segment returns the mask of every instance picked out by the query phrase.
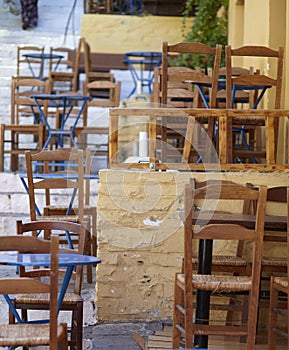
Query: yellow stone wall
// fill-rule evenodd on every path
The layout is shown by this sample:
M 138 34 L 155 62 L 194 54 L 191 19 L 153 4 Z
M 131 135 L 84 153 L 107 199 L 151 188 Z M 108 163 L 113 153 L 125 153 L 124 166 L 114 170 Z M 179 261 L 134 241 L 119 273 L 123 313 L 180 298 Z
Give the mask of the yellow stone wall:
M 174 273 L 180 269 L 183 249 L 183 230 L 179 212 L 183 207 L 183 201 L 182 197 L 184 185 L 192 175 L 192 173 L 168 172 L 127 171 L 109 169 L 101 171 L 98 199 L 98 232 L 99 248 L 98 255 L 103 261 L 98 267 L 97 293 L 96 300 L 98 318 L 103 321 L 170 319 L 172 315 L 173 287 Z M 281 185 L 289 185 L 288 173 L 263 173 L 249 172 L 239 173 L 235 172 L 218 174 L 210 173 L 194 173 L 193 176 L 198 180 L 204 180 L 210 178 L 221 178 L 245 184 L 249 182 L 258 185 L 276 186 Z M 280 248 L 276 246 L 275 250 L 280 256 Z
M 182 23 L 182 17 L 148 16 L 134 16 L 112 15 L 86 14 L 82 18 L 81 34 L 90 44 L 92 52 L 109 53 L 123 53 L 131 51 L 162 51 L 162 41 L 167 41 L 172 44 L 183 40 Z

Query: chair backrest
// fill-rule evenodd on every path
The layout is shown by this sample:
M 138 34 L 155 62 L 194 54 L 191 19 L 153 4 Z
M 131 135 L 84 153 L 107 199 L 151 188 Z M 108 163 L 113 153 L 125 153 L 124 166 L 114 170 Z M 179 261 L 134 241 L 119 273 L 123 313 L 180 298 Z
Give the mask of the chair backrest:
M 167 104 L 168 100 L 168 82 L 170 81 L 176 83 L 192 82 L 199 83 L 205 83 L 209 84 L 210 92 L 209 101 L 208 103 L 211 109 L 216 106 L 216 97 L 218 85 L 218 80 L 222 46 L 217 44 L 215 49 L 205 44 L 194 42 L 183 42 L 172 45 L 168 45 L 168 42 L 163 42 L 162 54 L 161 79 L 161 104 Z M 192 71 L 185 71 L 182 69 L 176 69 L 168 70 L 172 56 L 182 54 L 201 55 L 207 58 L 210 57 L 214 57 L 214 63 L 213 67 L 191 67 Z M 195 102 L 195 107 L 198 107 L 196 100 Z M 210 73 L 210 68 L 212 69 L 212 73 Z
M 223 181 L 209 181 L 202 187 L 196 188 L 194 179 L 190 184 L 185 185 L 184 202 L 184 231 L 185 235 L 184 242 L 184 269 L 186 282 L 186 286 L 190 289 L 192 288 L 192 264 L 193 240 L 214 240 L 214 245 L 213 250 L 224 251 L 223 245 L 219 245 L 219 240 L 225 241 L 227 247 L 229 240 L 236 241 L 249 241 L 253 242 L 252 257 L 252 269 L 251 271 L 252 285 L 255 289 L 255 293 L 258 293 L 261 267 L 261 262 L 264 228 L 267 190 L 262 186 L 258 189 L 250 188 L 246 186 L 235 183 Z M 247 228 L 240 224 L 233 224 L 221 218 L 219 222 L 212 221 L 214 213 L 222 211 L 232 207 L 233 202 L 235 206 L 238 201 L 247 201 L 249 200 L 255 200 L 257 204 L 257 210 L 253 228 Z M 197 211 L 194 210 L 196 204 L 200 209 Z
M 72 72 L 56 71 L 54 71 L 50 70 L 49 75 L 50 87 L 50 91 L 55 91 L 54 85 L 58 82 L 70 82 L 70 83 L 67 90 L 71 91 L 71 90 L 75 92 L 79 90 L 79 79 L 80 59 L 81 53 L 85 46 L 85 39 L 81 37 L 79 40 L 77 50 L 76 48 L 75 53 L 76 54 L 72 55 L 73 49 L 70 53 L 73 58 L 72 68 Z
M 54 150 L 44 150 L 33 155 L 30 151 L 25 152 L 28 187 L 30 210 L 30 219 L 33 221 L 37 220 L 37 214 L 39 210 L 37 206 L 37 192 L 40 191 L 45 193 L 45 205 L 47 206 L 51 205 L 51 195 L 61 191 L 61 205 L 65 207 L 64 200 L 66 197 L 67 201 L 67 207 L 73 209 L 73 204 L 71 204 L 71 200 L 77 191 L 77 199 L 78 203 L 77 210 L 79 221 L 82 222 L 84 215 L 84 169 L 83 150 L 61 148 Z M 38 180 L 34 171 L 36 166 L 39 172 L 42 167 L 43 169 L 43 177 L 39 174 Z
M 57 350 L 57 341 L 58 311 L 58 266 L 59 244 L 59 240 L 57 236 L 52 236 L 50 242 L 46 241 L 30 236 L 20 236 L 0 236 L 0 251 L 18 251 L 22 253 L 47 253 L 51 255 L 50 273 L 49 274 L 50 278 L 48 282 L 45 283 L 33 278 L 26 277 L 10 278 L 8 279 L 4 277 L 0 278 L 0 294 L 31 294 L 48 293 L 50 300 L 50 323 L 49 321 L 50 329 L 50 350 Z M 34 328 L 32 324 L 30 328 Z
M 63 57 L 59 62 L 59 59 L 51 59 L 49 65 L 49 71 L 71 71 L 73 66 L 72 54 L 74 50 L 70 48 L 66 47 L 50 47 L 50 54 L 55 54 L 64 56 Z
M 32 110 L 32 108 L 35 108 L 35 112 L 37 112 L 37 107 L 36 107 L 34 99 L 30 97 L 31 95 L 45 93 L 49 92 L 49 81 L 41 81 L 40 79 L 26 78 L 13 77 L 11 80 L 11 124 L 19 124 L 21 116 L 30 116 L 34 117 Z
M 70 249 L 68 242 L 65 245 L 61 239 L 61 246 L 60 253 L 68 252 L 71 254 L 76 253 L 80 254 L 84 254 L 85 242 L 85 227 L 82 225 L 77 223 L 66 221 L 57 220 L 31 221 L 23 223 L 21 220 L 17 220 L 16 225 L 16 230 L 18 235 L 23 235 L 27 236 L 27 232 L 31 236 L 43 231 L 50 233 L 48 237 L 50 240 L 51 235 L 55 235 L 69 237 L 69 239 L 76 239 L 77 243 L 77 249 Z M 80 295 L 81 293 L 82 280 L 83 266 L 78 265 L 72 275 L 72 279 L 74 280 L 74 293 Z M 20 276 L 33 277 L 41 277 L 48 275 L 47 269 L 40 268 L 27 271 L 24 267 L 20 267 L 19 272 Z M 61 269 L 59 273 L 62 273 Z
M 270 86 L 275 88 L 274 97 L 274 108 L 280 109 L 281 100 L 283 65 L 284 53 L 284 48 L 280 47 L 278 50 L 274 50 L 268 47 L 262 46 L 258 46 L 248 45 L 234 49 L 233 50 L 229 44 L 226 48 L 226 104 L 227 108 L 232 108 L 232 90 L 234 85 L 253 86 Z M 252 64 L 253 61 L 250 59 L 250 66 L 255 66 L 255 72 L 258 68 L 257 74 L 242 74 L 238 76 L 232 76 L 233 59 L 234 57 L 245 58 L 253 58 L 257 65 Z M 265 64 L 270 65 L 270 70 L 266 68 L 261 71 L 259 66 L 261 57 L 266 59 Z
M 104 107 L 118 107 L 120 103 L 120 94 L 121 84 L 120 82 L 116 82 L 96 80 L 88 83 L 85 82 L 83 86 L 83 91 L 85 95 L 89 96 L 93 96 L 93 92 L 97 91 L 98 90 L 107 90 L 109 91 L 108 98 L 94 98 L 90 101 L 87 102 L 86 107 L 87 109 L 89 106 Z
M 257 92 L 253 91 L 238 90 L 235 94 L 235 106 L 237 103 L 241 103 L 242 105 L 247 104 L 249 108 L 253 108 L 254 104 L 256 100 Z M 249 69 L 245 68 L 236 66 L 232 66 L 231 69 L 231 76 L 234 77 L 238 77 L 242 75 L 255 74 L 259 73 L 254 71 L 254 67 L 252 65 Z M 226 106 L 226 88 L 225 84 L 223 90 L 222 88 L 218 89 L 217 96 L 217 104 L 220 109 L 220 105 Z M 219 77 L 222 79 L 226 79 L 226 67 L 221 67 L 219 70 Z
M 177 78 L 168 81 L 167 88 L 167 105 L 169 105 L 178 108 L 186 108 L 193 107 L 193 103 L 195 95 L 195 90 L 190 82 L 178 81 L 178 73 L 185 72 L 189 72 L 194 70 L 187 67 L 168 67 L 168 75 Z M 155 67 L 154 71 L 153 97 L 154 103 L 161 104 L 162 96 L 161 90 L 162 78 L 162 67 Z
M 32 77 L 32 73 L 30 72 L 29 71 L 29 66 L 27 61 L 25 57 L 23 57 L 24 54 L 33 53 L 39 53 L 43 54 L 44 52 L 44 46 L 42 47 L 34 46 L 30 45 L 26 45 L 24 46 L 22 45 L 17 47 L 17 65 L 16 76 L 25 78 L 26 77 Z M 40 78 L 40 74 L 42 69 L 43 61 L 40 59 L 34 59 L 30 58 L 29 61 L 32 67 L 34 72 L 38 72 L 38 74 L 36 74 L 35 78 Z M 31 74 L 27 74 L 28 71 Z

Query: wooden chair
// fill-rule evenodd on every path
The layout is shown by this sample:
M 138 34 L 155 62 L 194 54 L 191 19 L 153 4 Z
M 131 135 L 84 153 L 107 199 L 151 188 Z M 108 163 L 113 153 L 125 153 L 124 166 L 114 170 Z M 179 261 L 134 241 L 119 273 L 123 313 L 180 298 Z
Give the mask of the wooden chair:
M 66 47 L 50 47 L 50 54 L 55 54 L 62 55 L 63 57 L 59 62 L 59 59 L 51 59 L 50 61 L 49 68 L 49 72 L 62 72 L 68 73 L 69 72 L 73 72 L 73 65 L 74 67 L 73 56 L 74 50 L 70 48 Z M 53 87 L 53 91 L 59 92 L 64 91 L 73 91 L 73 79 L 69 79 L 66 81 L 57 81 L 57 79 L 55 79 L 54 85 Z M 53 73 L 52 74 L 53 77 Z
M 35 74 L 35 77 L 33 77 L 29 67 L 29 65 L 25 57 L 23 57 L 23 54 L 34 53 L 39 53 L 43 54 L 44 52 L 44 46 L 42 47 L 30 45 L 22 45 L 17 47 L 17 62 L 16 77 L 27 78 L 40 78 L 41 72 L 43 68 L 42 65 L 43 65 L 43 61 L 39 59 L 29 59 L 29 61 L 33 69 L 33 72 L 40 72 L 37 74 Z
M 49 74 L 50 90 L 53 93 L 57 92 L 57 84 L 61 83 L 63 88 L 63 84 L 67 84 L 68 85 L 66 90 L 64 91 L 73 91 L 75 92 L 79 90 L 79 76 L 80 56 L 83 49 L 84 51 L 85 43 L 85 39 L 81 37 L 79 40 L 77 49 L 76 50 L 74 57 L 74 61 L 72 67 L 72 71 L 54 71 L 50 70 Z
M 37 114 L 37 110 L 34 99 L 30 97 L 32 95 L 49 93 L 49 85 L 48 81 L 42 81 L 38 79 L 28 78 L 20 78 L 16 77 L 11 79 L 11 124 L 21 124 L 23 119 L 28 119 L 28 123 L 25 124 L 33 124 L 33 122 L 38 123 L 39 121 L 34 119 Z M 32 109 L 35 109 L 34 114 Z
M 195 42 L 183 42 L 172 45 L 168 45 L 168 42 L 163 42 L 162 54 L 161 77 L 161 83 L 160 102 L 165 105 L 168 103 L 169 83 L 175 84 L 178 83 L 190 82 L 193 89 L 197 89 L 194 94 L 193 107 L 201 107 L 212 108 L 216 107 L 216 98 L 218 87 L 218 81 L 222 47 L 222 45 L 216 45 L 216 49 L 204 44 Z M 195 68 L 191 70 L 177 68 L 169 69 L 173 56 L 177 54 L 178 55 L 182 54 L 201 55 L 204 57 L 204 61 L 211 57 L 215 58 L 213 67 L 200 67 Z M 207 124 L 207 132 L 211 140 L 214 140 L 215 128 L 214 118 L 210 118 L 209 120 L 205 120 L 203 124 Z M 205 97 L 204 88 L 210 92 Z
M 69 243 L 62 238 L 69 235 L 77 244 L 77 254 L 83 254 L 84 252 L 86 234 L 84 226 L 73 222 L 53 220 L 37 221 L 23 223 L 20 219 L 17 223 L 17 234 L 27 236 L 27 233 L 35 236 L 36 233 L 44 230 L 49 233 L 49 240 L 52 233 L 58 235 L 59 235 L 63 247 Z M 71 334 L 69 342 L 70 349 L 82 350 L 83 312 L 83 300 L 81 296 L 82 277 L 83 267 L 78 265 L 72 277 L 73 285 L 69 287 L 72 288 L 72 292 L 67 292 L 61 306 L 61 310 L 72 312 L 71 323 Z M 16 309 L 21 310 L 22 320 L 27 321 L 28 319 L 28 310 L 45 310 L 49 309 L 49 300 L 46 295 L 30 295 L 22 294 L 16 296 L 13 302 Z M 32 272 L 20 267 L 20 277 L 32 277 L 37 274 L 37 278 L 47 276 L 47 269 L 34 269 Z M 15 323 L 14 316 L 10 309 L 9 316 L 10 323 Z M 61 269 L 58 274 L 62 275 Z
M 202 83 L 208 83 L 210 90 L 210 94 L 209 101 L 202 101 L 208 104 L 210 108 L 214 108 L 216 104 L 216 97 L 218 86 L 219 71 L 222 47 L 218 44 L 215 49 L 205 44 L 194 42 L 183 42 L 172 45 L 168 45 L 168 42 L 163 42 L 162 55 L 162 64 L 161 68 L 162 72 L 161 85 L 161 103 L 167 104 L 167 95 L 169 82 L 179 82 L 183 83 L 187 81 L 193 84 Z M 208 57 L 214 57 L 214 63 L 211 74 L 209 67 L 198 67 L 191 70 L 176 68 L 171 70 L 171 74 L 169 68 L 173 60 L 173 56 L 181 54 L 201 55 L 204 57 L 204 61 L 208 60 Z M 194 107 L 199 107 L 199 101 L 195 101 Z
M 235 92 L 234 103 L 234 108 L 237 108 L 238 105 L 241 105 L 244 109 L 244 105 L 248 108 L 253 108 L 254 104 L 256 100 L 256 95 L 259 91 L 252 91 L 238 90 Z M 231 75 L 234 77 L 245 76 L 251 74 L 255 74 L 253 65 L 249 69 L 241 67 L 233 66 L 231 68 Z M 219 88 L 217 94 L 217 108 L 226 108 L 226 85 L 223 89 Z M 226 67 L 221 67 L 219 70 L 219 79 L 226 79 Z
M 259 95 L 255 97 L 255 104 L 250 107 L 254 109 L 259 107 L 265 93 L 273 89 L 274 91 L 271 95 L 273 96 L 275 109 L 280 109 L 281 105 L 282 78 L 283 68 L 284 48 L 280 47 L 277 51 L 268 47 L 262 46 L 245 46 L 234 49 L 233 50 L 229 44 L 226 48 L 226 108 L 232 108 L 233 104 L 232 95 L 234 95 L 234 89 L 253 90 Z M 265 158 L 265 154 L 256 141 L 256 130 L 265 125 L 265 117 L 248 118 L 244 123 L 244 119 L 240 120 L 237 117 L 232 119 L 232 125 L 235 126 L 235 131 L 239 130 L 239 133 L 242 141 L 234 151 L 233 157 L 243 160 L 250 159 L 255 163 L 260 159 Z M 268 74 L 258 71 L 257 74 L 243 74 L 236 76 L 232 75 L 233 58 L 249 58 L 260 66 L 260 60 L 265 60 L 268 65 L 270 61 L 270 70 Z M 275 147 L 277 146 L 279 122 L 279 118 L 274 118 Z M 255 132 L 248 135 L 254 135 L 255 139 L 248 139 L 247 124 L 250 129 L 254 128 Z M 233 140 L 230 140 L 230 144 L 233 144 Z M 253 61 L 249 61 L 251 66 Z M 239 126 L 236 130 L 236 125 Z
M 10 154 L 10 171 L 17 171 L 19 164 L 19 155 L 24 154 L 26 150 L 31 150 L 31 152 L 38 152 L 43 149 L 44 141 L 45 129 L 43 125 L 39 124 L 39 120 L 35 120 L 35 115 L 37 118 L 37 112 L 33 115 L 32 109 L 36 108 L 34 100 L 30 96 L 31 94 L 44 93 L 48 93 L 48 81 L 45 82 L 38 79 L 13 77 L 11 81 L 11 124 L 2 124 L 0 128 L 0 171 L 4 171 L 4 154 Z M 10 145 L 9 148 L 5 146 Z M 25 120 L 23 125 L 23 119 Z
M 29 347 L 44 345 L 48 345 L 50 350 L 55 350 L 59 349 L 64 350 L 68 349 L 67 338 L 67 329 L 66 324 L 58 324 L 58 285 L 59 281 L 58 264 L 58 257 L 59 249 L 57 236 L 52 236 L 50 242 L 44 241 L 34 237 L 9 236 L 4 237 L 0 237 L 0 251 L 13 251 L 17 250 L 22 252 L 50 253 L 51 257 L 51 266 L 48 275 L 50 278 L 48 283 L 42 282 L 31 277 L 9 278 L 2 277 L 0 280 L 0 294 L 11 294 L 15 295 L 20 294 L 34 295 L 36 294 L 40 295 L 44 293 L 48 296 L 50 316 L 49 317 L 49 324 L 12 324 L 0 326 L 0 346 L 7 347 L 5 346 L 16 347 L 20 346 Z
M 168 81 L 167 88 L 167 105 L 172 106 L 178 108 L 188 108 L 193 107 L 194 99 L 196 94 L 191 83 L 182 81 Z M 153 102 L 161 106 L 162 100 L 161 88 L 162 80 L 162 67 L 155 67 L 154 70 L 153 95 Z M 175 76 L 175 74 L 177 78 L 178 73 L 184 72 L 190 73 L 193 69 L 186 67 L 168 67 L 168 76 Z
M 193 338 L 208 335 L 220 335 L 247 336 L 247 349 L 254 349 L 256 333 L 256 327 L 258 311 L 258 302 L 261 267 L 261 259 L 264 229 L 266 198 L 266 188 L 262 187 L 258 190 L 249 188 L 242 185 L 229 183 L 220 185 L 212 184 L 196 189 L 193 180 L 192 183 L 185 186 L 184 203 L 184 272 L 176 274 L 174 298 L 173 341 L 173 348 L 180 348 L 180 339 L 183 335 L 186 348 L 193 348 Z M 217 273 L 210 274 L 210 257 L 207 265 L 200 262 L 198 273 L 193 275 L 192 266 L 192 254 L 194 246 L 206 242 L 207 246 L 206 254 L 210 255 L 210 243 L 214 240 L 213 256 L 215 249 L 223 249 L 219 242 L 228 240 L 250 242 L 252 246 L 252 266 L 251 273 L 244 275 L 232 276 L 227 274 Z M 255 229 L 249 229 L 239 225 L 222 222 L 213 224 L 209 222 L 215 209 L 220 210 L 236 200 L 249 200 L 254 198 L 257 203 L 257 211 Z M 249 294 L 248 322 L 244 324 L 235 320 L 231 325 L 226 324 L 226 320 L 221 320 L 219 315 L 217 321 L 212 319 L 209 295 L 211 294 L 212 298 L 221 297 L 226 306 L 228 305 L 223 299 L 239 293 Z M 197 315 L 193 318 L 193 294 L 198 293 L 196 298 L 203 298 L 203 305 L 198 305 L 201 299 L 196 300 Z M 200 205 L 200 200 L 204 209 L 199 211 L 196 218 L 194 211 L 194 205 Z M 205 318 L 209 315 L 201 315 L 200 309 L 206 307 L 211 319 Z M 198 227 L 198 220 L 201 220 Z M 202 321 L 198 317 L 203 317 Z
M 44 143 L 44 129 L 43 125 L 24 125 L 0 124 L 0 171 L 3 172 L 4 170 L 4 162 L 5 154 L 10 154 L 10 170 L 13 172 L 18 170 L 19 166 L 19 155 L 23 153 L 23 156 L 28 149 L 32 152 L 40 152 L 43 147 Z M 7 143 L 11 144 L 9 148 L 5 147 Z M 10 133 L 10 136 L 7 134 Z
M 117 82 L 115 83 L 109 80 L 95 80 L 88 83 L 85 82 L 83 86 L 83 92 L 84 94 L 92 97 L 93 99 L 86 104 L 86 110 L 89 106 L 102 107 L 118 107 L 120 103 L 120 97 L 121 83 Z M 95 93 L 97 94 L 97 90 L 107 90 L 108 92 L 107 96 L 102 98 L 103 97 L 95 97 Z
M 30 217 L 31 221 L 49 219 L 70 221 L 80 223 L 86 227 L 87 237 L 85 250 L 85 254 L 91 255 L 93 247 L 96 245 L 96 206 L 85 206 L 84 179 L 85 163 L 84 161 L 83 150 L 61 148 L 56 150 L 48 150 L 33 154 L 27 150 L 26 154 L 27 184 L 28 188 L 30 212 Z M 44 194 L 45 198 L 45 202 L 43 208 L 37 207 L 38 199 L 40 194 Z M 39 171 L 43 166 L 43 178 L 39 174 L 40 180 L 35 177 L 34 171 L 35 166 Z M 90 284 L 92 281 L 92 269 L 89 265 L 87 268 L 87 279 Z M 77 192 L 77 204 L 72 204 L 71 201 L 74 197 Z M 60 204 L 55 201 L 61 190 Z
M 101 80 L 113 82 L 115 81 L 114 76 L 112 73 L 101 72 L 97 72 L 92 70 L 91 59 L 91 52 L 89 43 L 86 41 L 84 41 L 84 63 L 85 81 L 86 85 L 95 80 L 101 81 Z M 104 95 L 107 96 L 107 94 Z
M 59 61 L 59 59 L 51 59 L 50 62 L 49 67 L 49 71 L 63 71 L 72 70 L 73 63 L 72 59 L 73 53 L 74 50 L 70 48 L 66 47 L 50 47 L 50 54 L 57 54 L 65 56 Z
M 288 322 L 289 306 L 288 299 L 289 291 L 288 274 L 287 277 L 271 276 L 270 295 L 269 321 L 268 334 L 269 334 L 268 341 L 268 350 L 274 350 L 278 348 L 277 341 L 280 337 L 287 338 L 287 344 L 288 342 L 288 335 L 289 333 L 288 328 L 289 320 Z M 287 267 L 289 262 L 289 224 L 289 189 L 287 189 Z M 287 299 L 287 305 L 285 309 L 280 307 L 280 298 L 282 298 L 282 293 Z M 279 322 L 283 320 L 282 324 Z
M 265 309 L 267 311 L 269 308 L 270 285 L 268 285 L 268 281 L 270 281 L 271 276 L 287 277 L 287 257 L 284 255 L 287 250 L 287 231 L 272 232 L 265 230 L 264 237 L 264 251 L 262 259 L 261 270 L 260 297 L 259 304 L 259 308 Z M 278 213 L 278 215 L 286 213 L 285 217 L 287 213 L 287 187 L 283 186 L 279 186 L 275 187 L 267 188 L 267 211 L 270 209 Z M 275 251 L 279 250 L 278 256 L 272 254 L 272 249 L 274 250 L 275 245 Z M 281 297 L 279 303 L 281 307 Z M 278 205 L 278 210 L 276 209 L 276 205 Z M 270 211 L 266 214 L 270 215 Z M 283 247 L 283 257 L 282 254 L 282 249 Z M 283 307 L 284 309 L 284 302 Z

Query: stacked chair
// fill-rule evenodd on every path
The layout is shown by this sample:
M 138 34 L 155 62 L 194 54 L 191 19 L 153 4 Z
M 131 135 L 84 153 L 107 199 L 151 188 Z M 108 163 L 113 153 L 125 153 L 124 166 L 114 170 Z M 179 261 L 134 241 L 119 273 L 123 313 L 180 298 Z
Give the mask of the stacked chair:
M 35 295 L 44 296 L 47 300 L 49 312 L 49 324 L 38 324 L 34 323 L 28 324 L 12 324 L 0 326 L 0 346 L 14 348 L 20 346 L 29 347 L 48 345 L 51 350 L 55 350 L 59 349 L 64 350 L 68 350 L 67 333 L 67 324 L 59 324 L 58 319 L 58 306 L 57 308 L 58 294 L 59 272 L 58 266 L 59 240 L 56 235 L 51 237 L 51 241 L 44 241 L 35 237 L 5 236 L 0 237 L 0 248 L 2 252 L 6 252 L 18 250 L 24 253 L 43 253 L 50 254 L 51 265 L 50 269 L 46 269 L 46 276 L 49 277 L 49 282 L 42 282 L 32 277 L 26 277 L 9 278 L 1 277 L 0 282 L 0 290 L 1 294 L 14 294 L 12 295 L 24 294 L 31 298 Z
M 91 255 L 92 251 L 96 254 L 96 206 L 85 205 L 85 159 L 83 150 L 79 150 L 63 148 L 55 150 L 48 150 L 33 154 L 27 150 L 26 155 L 27 183 L 27 188 L 29 196 L 30 214 L 31 221 L 49 219 L 70 221 L 80 223 L 86 227 L 86 235 L 85 254 Z M 61 192 L 61 199 L 60 203 L 52 202 L 52 195 Z M 87 266 L 87 278 L 88 282 L 92 283 L 92 271 L 91 266 Z M 42 209 L 39 205 L 38 199 L 41 194 L 45 196 L 45 203 Z M 38 171 L 39 175 L 35 174 L 35 169 Z
M 268 349 L 273 350 L 278 349 L 278 339 L 285 338 L 288 344 L 288 324 L 289 326 L 288 317 L 289 304 L 288 301 L 289 290 L 288 275 L 288 271 L 287 276 L 283 274 L 277 273 L 271 277 L 270 290 L 269 324 L 268 331 L 269 335 L 268 342 Z M 287 219 L 287 234 L 286 238 L 287 250 L 287 257 L 284 265 L 287 271 L 288 265 L 289 253 L 289 210 L 289 191 L 288 187 L 286 191 Z M 285 300 L 285 307 L 284 304 L 284 298 Z
M 39 118 L 39 115 L 36 110 L 35 100 L 30 97 L 31 94 L 48 93 L 49 89 L 49 85 L 48 81 L 42 81 L 38 79 L 31 78 L 12 77 L 11 84 L 11 124 L 1 124 L 0 129 L 0 170 L 4 171 L 4 158 L 5 154 L 10 154 L 11 158 L 10 163 L 10 171 L 17 171 L 19 163 L 18 159 L 20 154 L 24 155 L 25 151 L 29 149 L 33 152 L 39 152 L 43 147 L 45 130 L 43 125 L 39 123 L 39 120 L 34 120 Z M 6 147 L 8 143 L 10 146 Z
M 201 187 L 196 188 L 195 182 L 191 180 L 191 183 L 185 186 L 184 203 L 184 266 L 182 272 L 176 274 L 175 282 L 173 328 L 173 348 L 180 348 L 181 338 L 185 343 L 185 348 L 191 348 L 199 342 L 200 337 L 207 335 L 222 335 L 247 336 L 247 349 L 254 349 L 256 334 L 256 327 L 258 316 L 258 308 L 259 290 L 266 204 L 267 189 L 263 187 L 255 189 L 225 181 L 208 183 Z M 197 273 L 193 273 L 192 257 L 193 247 L 200 246 L 200 255 L 207 243 L 206 254 L 210 255 L 210 248 L 214 253 L 210 259 L 214 260 L 215 250 L 223 239 L 226 243 L 229 239 L 236 242 L 243 241 L 251 244 L 251 257 L 247 261 L 248 268 L 245 274 L 239 270 L 237 275 L 213 271 L 210 275 L 210 262 L 199 266 Z M 217 201 L 221 201 L 221 206 L 216 211 L 222 213 L 222 204 L 226 207 L 231 201 L 243 201 L 254 200 L 257 206 L 255 226 L 253 229 L 244 227 L 240 224 L 231 224 L 221 220 L 217 222 L 210 222 L 216 209 Z M 228 299 L 222 302 L 224 312 L 230 305 L 232 296 L 242 294 L 248 298 L 244 298 L 245 304 L 248 308 L 248 319 L 244 322 L 240 319 L 227 324 L 225 317 L 220 323 L 220 319 L 212 321 L 212 311 L 216 302 L 215 298 Z M 203 298 L 201 302 L 204 314 L 198 309 L 195 318 L 193 314 L 194 306 L 200 304 L 200 298 Z M 193 210 L 199 207 L 201 202 L 204 209 L 196 212 Z M 193 303 L 195 295 L 198 303 Z M 199 262 L 204 258 L 199 255 Z M 214 240 L 214 247 L 210 244 Z M 206 316 L 210 318 L 198 318 Z M 210 304 L 210 293 L 212 300 Z
M 22 55 L 34 53 L 37 54 L 43 54 L 44 52 L 44 47 L 35 46 L 31 45 L 22 45 L 17 47 L 17 60 L 16 77 L 21 78 L 30 78 L 32 77 L 31 72 L 32 68 L 35 76 L 32 78 L 40 78 L 41 72 L 43 69 L 43 62 L 41 59 L 35 58 L 34 59 L 30 58 L 29 62 L 31 66 L 29 66 L 27 61 L 25 57 Z
M 24 223 L 21 221 L 17 221 L 17 235 L 36 236 L 37 233 L 45 231 L 49 241 L 51 238 L 51 234 L 57 235 L 63 247 L 68 245 L 66 238 L 68 234 L 77 246 L 77 250 L 74 251 L 80 254 L 84 254 L 85 238 L 85 230 L 84 226 L 73 222 L 52 220 L 46 220 L 44 221 L 33 221 Z M 61 310 L 71 312 L 71 319 L 70 338 L 68 343 L 71 349 L 82 350 L 82 344 L 83 310 L 83 300 L 81 296 L 82 277 L 83 271 L 82 266 L 77 266 L 72 277 L 73 284 L 71 292 L 67 292 L 61 306 Z M 22 293 L 14 298 L 13 303 L 16 309 L 21 311 L 22 321 L 28 321 L 28 310 L 49 310 L 49 300 L 46 295 L 41 295 L 37 294 L 29 295 Z M 30 277 L 45 278 L 47 275 L 47 269 L 42 268 L 30 270 L 20 267 L 19 273 L 21 277 Z M 16 322 L 13 314 L 10 309 L 9 319 L 11 324 Z M 59 277 L 63 276 L 64 271 L 59 268 Z

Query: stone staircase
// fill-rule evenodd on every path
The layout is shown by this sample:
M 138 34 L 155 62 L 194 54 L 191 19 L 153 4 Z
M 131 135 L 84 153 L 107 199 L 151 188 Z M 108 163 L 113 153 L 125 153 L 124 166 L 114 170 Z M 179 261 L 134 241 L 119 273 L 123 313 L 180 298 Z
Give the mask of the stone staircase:
M 67 46 L 73 48 L 77 46 L 81 25 L 81 18 L 83 14 L 83 0 L 76 0 L 74 8 L 73 5 L 74 1 L 68 0 L 63 0 L 59 1 L 53 0 L 38 0 L 38 8 L 39 18 L 37 27 L 29 30 L 22 30 L 21 16 L 16 16 L 9 12 L 9 8 L 4 6 L 4 0 L 0 0 L 0 93 L 0 113 L 1 123 L 10 123 L 10 88 L 11 76 L 16 73 L 17 45 L 34 45 L 45 46 L 46 52 L 49 51 L 50 46 Z

